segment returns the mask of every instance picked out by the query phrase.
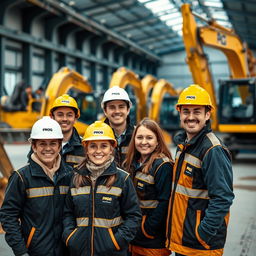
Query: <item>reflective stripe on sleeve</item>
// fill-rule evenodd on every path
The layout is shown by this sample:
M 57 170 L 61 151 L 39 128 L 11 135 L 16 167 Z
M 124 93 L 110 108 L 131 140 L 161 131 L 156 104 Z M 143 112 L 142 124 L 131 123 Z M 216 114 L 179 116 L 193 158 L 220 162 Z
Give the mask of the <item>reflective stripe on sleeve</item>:
M 140 200 L 140 207 L 143 208 L 156 208 L 158 204 L 158 201 L 156 200 Z
M 89 222 L 89 218 L 87 217 L 82 217 L 80 218 L 76 218 L 77 226 L 88 226 Z

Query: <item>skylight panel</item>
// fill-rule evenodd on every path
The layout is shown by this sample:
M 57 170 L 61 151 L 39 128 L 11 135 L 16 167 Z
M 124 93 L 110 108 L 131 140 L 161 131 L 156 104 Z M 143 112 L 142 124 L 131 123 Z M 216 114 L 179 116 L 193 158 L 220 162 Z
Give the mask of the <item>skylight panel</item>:
M 152 1 L 138 0 L 139 2 L 144 3 L 146 7 L 152 11 L 152 13 L 153 13 L 161 19 L 167 26 L 171 27 L 173 31 L 178 32 L 178 28 L 179 26 L 181 30 L 182 24 L 182 17 L 180 12 L 178 8 L 168 0 L 158 0 Z M 173 28 L 172 24 L 176 26 L 179 25 L 173 29 Z M 170 12 L 172 13 L 168 13 L 168 10 L 172 11 Z M 181 22 L 180 23 L 180 24 L 177 23 Z

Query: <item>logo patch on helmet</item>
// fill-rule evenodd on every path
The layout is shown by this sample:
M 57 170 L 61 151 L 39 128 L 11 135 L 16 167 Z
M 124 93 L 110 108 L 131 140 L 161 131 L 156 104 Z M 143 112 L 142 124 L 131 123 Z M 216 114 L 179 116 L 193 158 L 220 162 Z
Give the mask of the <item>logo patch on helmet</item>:
M 96 130 L 92 132 L 94 133 L 92 134 L 97 135 L 103 135 L 105 133 L 101 130 Z
M 65 103 L 70 103 L 70 101 L 68 100 L 63 100 L 60 102 Z
M 118 92 L 112 92 L 112 95 L 120 95 L 120 93 Z
M 53 131 L 53 129 L 51 128 L 43 128 L 43 131 Z
M 186 99 L 191 100 L 195 100 L 196 98 L 197 97 L 193 95 L 190 95 L 186 96 Z

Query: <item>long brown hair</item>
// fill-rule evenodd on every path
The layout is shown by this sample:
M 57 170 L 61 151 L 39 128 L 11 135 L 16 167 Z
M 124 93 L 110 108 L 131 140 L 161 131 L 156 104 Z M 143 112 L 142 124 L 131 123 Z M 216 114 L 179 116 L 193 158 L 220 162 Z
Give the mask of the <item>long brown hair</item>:
M 144 118 L 144 119 L 140 121 L 134 130 L 132 136 L 128 149 L 125 161 L 124 162 L 124 167 L 126 171 L 131 172 L 132 164 L 133 161 L 139 159 L 140 155 L 135 146 L 135 138 L 137 131 L 139 127 L 143 126 L 151 131 L 156 135 L 158 144 L 154 151 L 152 153 L 149 159 L 145 164 L 143 169 L 142 172 L 147 174 L 152 166 L 153 162 L 156 158 L 165 157 L 169 158 L 171 162 L 172 161 L 172 157 L 171 153 L 168 148 L 167 144 L 165 143 L 162 131 L 158 124 L 154 121 L 148 118 Z
M 73 178 L 73 182 L 76 188 L 78 188 L 88 184 L 88 185 L 91 184 L 91 181 L 89 176 L 82 175 L 76 172 Z M 87 153 L 86 154 L 87 150 L 88 143 L 84 143 L 84 141 L 82 144 L 84 148 L 85 156 L 84 160 L 77 166 L 78 171 L 79 170 L 83 168 L 86 168 L 86 164 L 89 160 Z M 114 174 L 112 175 L 110 175 L 106 180 L 106 187 L 110 189 L 115 181 L 116 181 L 116 175 Z M 114 147 L 112 141 L 110 141 L 111 147 L 113 150 L 114 153 Z

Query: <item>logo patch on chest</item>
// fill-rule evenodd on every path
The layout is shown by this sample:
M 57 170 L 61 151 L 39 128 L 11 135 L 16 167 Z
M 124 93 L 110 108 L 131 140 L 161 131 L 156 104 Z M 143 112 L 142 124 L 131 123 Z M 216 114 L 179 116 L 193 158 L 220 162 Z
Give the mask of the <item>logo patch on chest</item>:
M 137 183 L 137 188 L 139 189 L 143 189 L 144 188 L 144 184 L 140 182 Z
M 106 203 L 110 204 L 112 201 L 112 197 L 103 196 L 102 198 L 102 202 L 105 203 Z
M 192 168 L 191 167 L 187 167 L 185 171 L 184 170 L 184 174 L 190 177 L 193 177 Z

